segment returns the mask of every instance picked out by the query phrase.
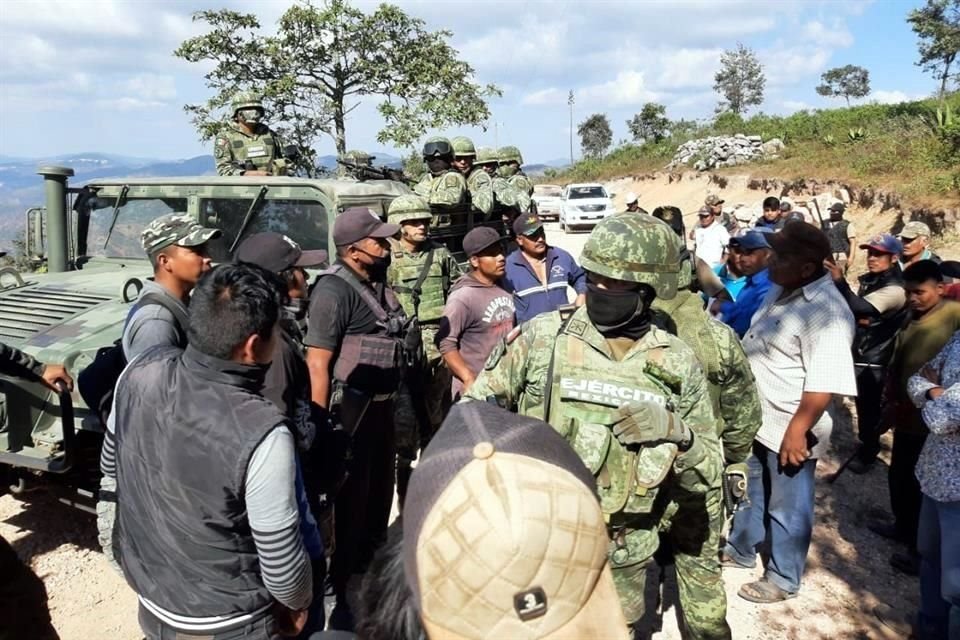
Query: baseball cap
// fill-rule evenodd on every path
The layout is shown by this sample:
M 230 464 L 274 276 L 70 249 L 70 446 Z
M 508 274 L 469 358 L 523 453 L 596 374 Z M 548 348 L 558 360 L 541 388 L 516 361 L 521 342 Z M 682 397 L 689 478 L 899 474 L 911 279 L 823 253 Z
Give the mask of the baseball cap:
M 704 207 L 700 208 L 698 212 L 698 217 L 706 217 L 714 215 L 712 211 L 707 207 L 706 206 Z
M 837 202 L 829 207 L 829 211 L 837 212 L 841 214 L 845 213 L 845 205 L 841 202 Z
M 272 232 L 262 232 L 247 237 L 239 246 L 234 256 L 235 262 L 244 262 L 254 264 L 274 273 L 280 273 L 294 267 L 314 267 L 326 262 L 328 258 L 328 251 L 320 250 L 303 251 L 299 244 L 283 234 Z
M 862 249 L 872 249 L 894 255 L 898 255 L 902 253 L 902 244 L 898 239 L 890 234 L 882 233 L 874 236 L 867 241 L 858 246 Z
M 627 639 L 628 631 L 607 559 L 609 540 L 592 475 L 569 445 L 552 427 L 538 420 L 509 413 L 490 403 L 476 401 L 455 405 L 423 454 L 411 479 L 405 503 L 402 551 L 405 577 L 427 635 L 432 640 L 470 640 L 484 638 L 534 639 L 585 638 Z
M 463 249 L 468 258 L 478 254 L 493 244 L 501 242 L 503 238 L 494 228 L 481 226 L 473 229 L 463 238 Z
M 342 212 L 335 220 L 333 230 L 333 239 L 336 246 L 343 246 L 351 244 L 367 237 L 378 238 L 387 238 L 396 235 L 400 229 L 398 225 L 385 223 L 371 210 L 365 207 L 351 207 Z
M 799 211 L 795 210 L 791 210 L 784 218 L 785 222 L 791 221 L 806 222 L 803 214 Z
M 161 216 L 150 222 L 141 234 L 141 243 L 145 252 L 149 255 L 170 246 L 193 247 L 200 246 L 212 239 L 219 237 L 222 232 L 218 229 L 203 227 L 192 218 L 188 213 L 176 212 Z
M 912 221 L 905 224 L 899 235 L 900 238 L 911 239 L 920 236 L 925 236 L 929 237 L 931 233 L 930 227 L 925 223 L 921 221 Z
M 625 204 L 629 205 L 638 202 L 638 195 L 633 192 L 628 192 L 625 197 Z
M 741 235 L 730 238 L 729 242 L 729 246 L 742 249 L 748 251 L 764 248 L 770 248 L 767 238 L 768 234 L 757 230 L 751 230 Z
M 831 255 L 830 243 L 826 235 L 820 230 L 811 225 L 798 221 L 789 221 L 783 227 L 781 231 L 777 233 L 767 234 L 766 239 L 770 247 L 779 254 L 796 255 L 818 264 Z
M 945 276 L 954 279 L 960 278 L 960 261 L 945 260 L 940 265 L 941 273 Z
M 517 236 L 524 235 L 532 235 L 537 231 L 543 228 L 543 221 L 535 214 L 528 214 L 517 217 L 513 224 L 513 231 Z
M 707 196 L 704 202 L 705 206 L 714 206 L 725 203 L 723 202 L 725 201 L 716 195 L 712 194 Z
M 786 200 L 782 200 L 780 204 L 780 211 L 785 213 L 793 210 L 793 205 L 790 201 Z

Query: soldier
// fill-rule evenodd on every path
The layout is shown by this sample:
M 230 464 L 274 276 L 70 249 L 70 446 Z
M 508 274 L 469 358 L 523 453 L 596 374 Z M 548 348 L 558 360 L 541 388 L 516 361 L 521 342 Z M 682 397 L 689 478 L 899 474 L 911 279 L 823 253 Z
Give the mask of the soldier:
M 491 176 L 494 195 L 496 204 L 515 209 L 510 215 L 510 223 L 505 223 L 507 229 L 511 229 L 512 221 L 519 212 L 530 210 L 531 198 L 527 193 L 518 191 L 511 186 L 509 182 L 498 174 L 498 161 L 496 151 L 489 147 L 482 147 L 477 150 L 477 155 L 473 165 L 478 167 Z
M 453 167 L 465 177 L 472 205 L 487 216 L 492 212 L 494 205 L 494 197 L 492 180 L 486 171 L 473 165 L 477 154 L 474 144 L 468 137 L 458 136 L 451 140 L 454 152 L 454 158 Z
M 260 96 L 249 91 L 237 95 L 232 103 L 233 119 L 228 128 L 216 136 L 214 153 L 217 172 L 221 175 L 264 176 L 282 174 L 286 171 L 281 171 L 283 161 L 280 157 L 280 143 L 270 128 L 261 122 L 265 113 Z
M 351 150 L 337 156 L 338 169 L 337 173 L 339 177 L 344 178 L 366 179 L 364 168 L 372 167 L 373 156 L 366 152 L 361 150 Z
M 611 536 L 610 557 L 615 581 L 627 621 L 632 624 L 643 617 L 645 570 L 659 544 L 658 532 L 665 529 L 674 548 L 685 625 L 691 638 L 731 638 L 725 618 L 726 600 L 717 554 L 716 514 L 720 511 L 721 453 L 706 380 L 692 350 L 675 337 L 651 324 L 650 302 L 657 296 L 671 300 L 676 295 L 680 262 L 678 244 L 669 227 L 644 215 L 619 215 L 600 222 L 588 239 L 580 259 L 589 279 L 585 305 L 566 317 L 559 311 L 541 315 L 513 331 L 491 355 L 467 396 L 479 400 L 494 400 L 522 414 L 544 419 L 568 440 L 594 475 Z
M 418 449 L 424 447 L 442 422 L 450 405 L 451 374 L 444 364 L 435 342 L 444 307 L 452 284 L 462 273 L 458 263 L 445 246 L 427 238 L 432 217 L 429 205 L 420 195 L 401 195 L 388 206 L 388 222 L 400 226 L 400 239 L 390 239 L 392 256 L 386 279 L 408 316 L 418 318 L 425 358 L 422 371 L 406 375 L 406 387 L 398 394 L 395 418 L 397 445 L 397 491 L 402 509 L 411 470 L 411 463 L 416 459 Z
M 447 138 L 439 137 L 431 137 L 425 143 L 423 149 L 423 158 L 429 170 L 414 187 L 415 192 L 428 201 L 429 205 L 455 206 L 464 202 L 467 191 L 466 179 L 457 171 L 452 168 L 454 158 L 453 146 Z
M 531 197 L 533 193 L 533 184 L 523 172 L 521 166 L 523 162 L 522 156 L 518 148 L 514 146 L 503 146 L 498 153 L 499 171 L 500 176 L 506 179 L 512 187 L 513 187 Z

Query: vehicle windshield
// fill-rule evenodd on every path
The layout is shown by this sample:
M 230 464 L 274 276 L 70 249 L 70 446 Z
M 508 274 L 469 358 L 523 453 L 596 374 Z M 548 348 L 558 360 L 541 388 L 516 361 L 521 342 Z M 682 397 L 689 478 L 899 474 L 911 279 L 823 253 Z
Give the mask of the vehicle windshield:
M 608 197 L 606 192 L 602 186 L 587 186 L 583 187 L 574 187 L 569 189 L 568 199 L 604 198 Z
M 145 227 L 155 218 L 170 213 L 187 211 L 187 198 L 125 198 L 117 213 L 116 223 L 111 234 L 110 229 L 117 197 L 97 197 L 91 204 L 87 234 L 87 244 L 85 254 L 90 257 L 129 258 L 145 259 L 140 237 Z
M 559 187 L 551 186 L 535 186 L 534 190 L 534 194 L 539 196 L 546 197 L 561 197 L 562 191 Z

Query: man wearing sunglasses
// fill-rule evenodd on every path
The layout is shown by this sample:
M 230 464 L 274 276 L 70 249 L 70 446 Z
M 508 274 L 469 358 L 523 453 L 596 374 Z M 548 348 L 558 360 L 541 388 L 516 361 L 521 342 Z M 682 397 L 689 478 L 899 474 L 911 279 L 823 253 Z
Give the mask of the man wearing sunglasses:
M 466 181 L 462 174 L 453 168 L 454 156 L 454 149 L 449 139 L 441 137 L 431 137 L 425 143 L 423 149 L 423 158 L 429 172 L 415 185 L 414 190 L 417 194 L 426 199 L 430 205 L 453 206 L 463 203 L 467 192 L 467 186 Z

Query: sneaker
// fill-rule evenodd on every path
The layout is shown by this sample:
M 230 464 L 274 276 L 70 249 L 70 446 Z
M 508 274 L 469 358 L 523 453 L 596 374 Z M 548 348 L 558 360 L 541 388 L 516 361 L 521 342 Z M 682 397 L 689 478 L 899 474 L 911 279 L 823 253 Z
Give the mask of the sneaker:
M 918 576 L 920 560 L 918 555 L 913 553 L 898 553 L 891 554 L 889 564 L 895 569 L 900 572 L 910 576 Z
M 338 600 L 330 615 L 328 629 L 335 630 L 354 632 L 355 622 L 354 617 L 348 604 L 344 601 Z
M 873 468 L 877 460 L 877 451 L 868 450 L 861 446 L 858 450 L 856 456 L 847 464 L 847 470 L 855 474 L 860 475 L 867 473 Z

